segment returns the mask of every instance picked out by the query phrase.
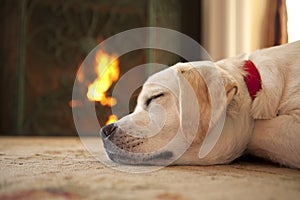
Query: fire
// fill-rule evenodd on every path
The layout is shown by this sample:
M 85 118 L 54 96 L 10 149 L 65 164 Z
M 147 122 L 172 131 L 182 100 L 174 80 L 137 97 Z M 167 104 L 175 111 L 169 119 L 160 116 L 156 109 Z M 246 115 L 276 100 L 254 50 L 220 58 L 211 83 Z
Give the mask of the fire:
M 112 123 L 118 120 L 117 116 L 116 116 L 112 114 L 113 115 L 110 115 L 105 125 L 111 124 Z
M 110 107 L 114 106 L 117 102 L 116 98 L 108 97 L 106 93 L 114 82 L 118 80 L 120 72 L 119 67 L 119 61 L 115 55 L 111 55 L 101 50 L 99 50 L 95 55 L 95 69 L 97 76 L 97 77 L 88 87 L 87 98 L 91 101 L 96 101 L 100 103 L 101 105 Z M 117 121 L 117 117 L 114 115 L 110 115 L 106 124 L 111 123 Z

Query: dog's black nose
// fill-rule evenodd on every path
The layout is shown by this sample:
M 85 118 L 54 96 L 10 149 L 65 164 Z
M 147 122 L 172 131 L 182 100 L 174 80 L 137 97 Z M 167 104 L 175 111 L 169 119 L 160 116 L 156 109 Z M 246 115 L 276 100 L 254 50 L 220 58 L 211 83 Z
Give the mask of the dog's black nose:
M 101 135 L 103 139 L 107 138 L 115 132 L 117 128 L 117 125 L 114 123 L 107 125 L 102 128 L 101 131 Z

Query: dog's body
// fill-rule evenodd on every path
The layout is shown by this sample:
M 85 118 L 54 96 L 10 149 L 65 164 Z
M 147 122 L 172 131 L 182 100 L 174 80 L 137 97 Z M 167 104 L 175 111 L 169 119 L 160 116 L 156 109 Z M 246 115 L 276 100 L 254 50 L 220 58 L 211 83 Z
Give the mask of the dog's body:
M 144 85 L 134 112 L 114 124 L 102 128 L 103 141 L 109 157 L 117 162 L 133 164 L 166 164 L 165 160 L 173 160 L 172 164 L 204 165 L 228 163 L 246 152 L 292 167 L 300 168 L 300 42 L 293 43 L 257 51 L 249 55 L 226 59 L 215 63 L 199 62 L 194 67 L 189 63 L 180 63 L 150 77 Z M 214 95 L 209 94 L 215 90 L 215 78 L 212 74 L 210 65 L 214 65 L 220 76 L 224 85 L 222 87 L 225 92 L 226 116 L 223 129 L 212 149 L 203 157 L 199 156 L 199 150 L 201 145 L 206 142 L 205 138 L 216 125 L 221 118 L 212 111 L 212 103 Z M 261 88 L 254 99 L 250 97 L 244 78 L 248 73 L 242 68 L 245 59 L 251 60 L 255 65 L 261 77 Z M 199 114 L 199 119 L 195 123 L 196 114 L 183 114 L 185 106 L 192 102 L 185 96 L 185 90 L 181 82 L 182 77 L 186 80 L 195 93 L 196 101 L 195 109 Z M 179 129 L 184 137 L 174 140 L 178 147 L 186 145 L 183 153 L 178 153 L 174 147 L 164 147 L 175 137 Z M 189 133 L 196 129 L 195 135 L 189 136 Z M 148 137 L 149 133 L 155 135 Z M 179 127 L 184 125 L 184 130 Z

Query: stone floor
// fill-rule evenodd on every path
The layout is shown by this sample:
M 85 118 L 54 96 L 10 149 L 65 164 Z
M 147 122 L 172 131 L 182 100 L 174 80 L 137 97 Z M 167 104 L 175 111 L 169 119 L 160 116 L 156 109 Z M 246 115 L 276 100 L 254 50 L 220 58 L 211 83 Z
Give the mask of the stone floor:
M 284 168 L 277 165 L 247 158 L 237 160 L 232 165 L 206 166 L 178 166 L 168 167 L 149 173 L 136 174 L 121 172 L 105 166 L 86 151 L 80 140 L 76 138 L 22 138 L 0 137 L 0 199 L 110 199 L 155 199 L 159 200 L 220 199 L 290 199 L 300 199 L 300 170 Z

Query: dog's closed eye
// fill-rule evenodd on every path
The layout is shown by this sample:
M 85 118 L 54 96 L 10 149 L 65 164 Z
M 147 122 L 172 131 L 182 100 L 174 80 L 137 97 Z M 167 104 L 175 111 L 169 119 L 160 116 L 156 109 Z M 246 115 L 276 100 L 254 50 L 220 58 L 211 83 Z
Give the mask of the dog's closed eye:
M 160 97 L 164 96 L 164 93 L 159 93 L 159 94 L 151 96 L 151 97 L 146 100 L 145 105 L 148 106 L 150 106 L 148 105 L 152 102 L 151 101 Z

